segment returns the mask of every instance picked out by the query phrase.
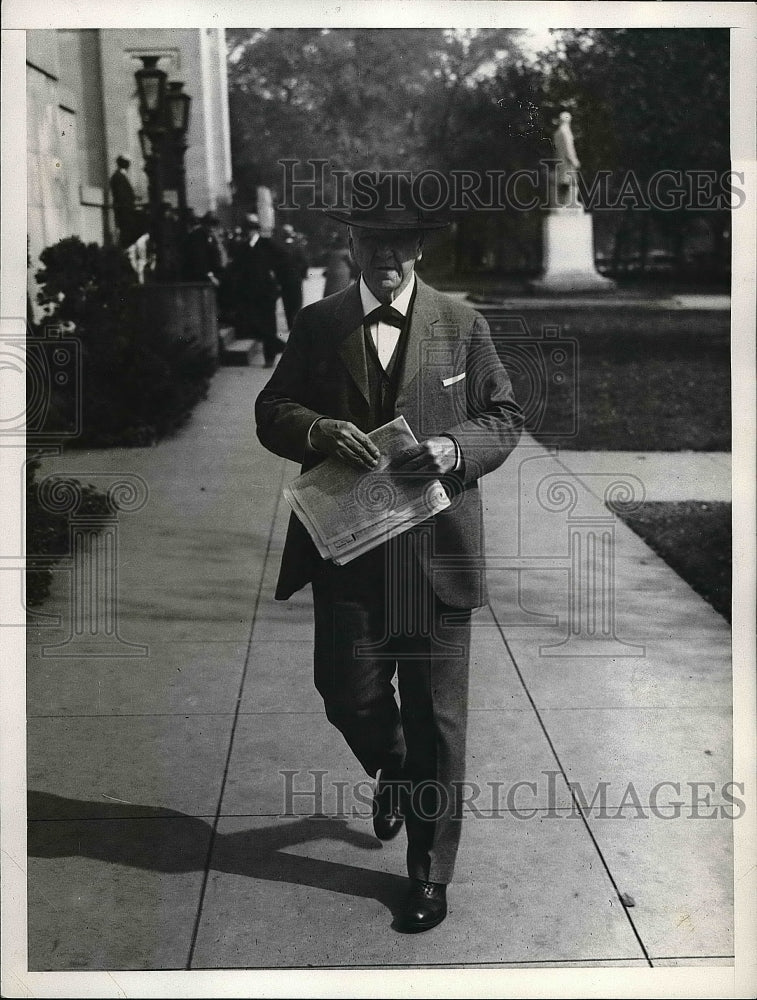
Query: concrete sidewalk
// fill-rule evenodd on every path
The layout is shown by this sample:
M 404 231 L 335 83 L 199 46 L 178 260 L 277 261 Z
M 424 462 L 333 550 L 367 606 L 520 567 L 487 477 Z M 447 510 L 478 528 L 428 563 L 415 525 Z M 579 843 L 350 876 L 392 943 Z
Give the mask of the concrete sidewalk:
M 731 454 L 722 452 L 630 452 L 608 451 L 588 453 L 560 449 L 556 457 L 567 470 L 576 470 L 585 467 L 588 460 L 593 473 L 633 476 L 641 482 L 645 498 L 650 501 L 678 501 L 731 502 Z
M 64 643 L 72 628 L 71 568 L 61 566 L 44 613 L 61 615 L 58 627 L 41 621 L 29 630 L 28 688 L 29 886 L 29 965 L 32 970 L 432 966 L 518 967 L 732 965 L 732 824 L 724 818 L 731 767 L 730 631 L 727 623 L 607 510 L 605 498 L 627 499 L 636 484 L 589 453 L 556 457 L 528 439 L 484 485 L 492 604 L 475 615 L 468 755 L 471 790 L 448 920 L 429 933 L 407 937 L 392 930 L 393 913 L 405 890 L 404 835 L 383 846 L 372 835 L 363 773 L 325 717 L 311 679 L 312 632 L 309 589 L 284 604 L 271 599 L 288 514 L 280 487 L 297 469 L 263 450 L 254 436 L 253 400 L 269 374 L 258 367 L 221 369 L 188 427 L 177 438 L 150 449 L 100 451 L 47 458 L 43 469 L 97 482 L 96 474 L 140 477 L 149 495 L 142 510 L 119 514 L 117 622 L 121 642 L 145 645 L 147 656 L 84 656 Z

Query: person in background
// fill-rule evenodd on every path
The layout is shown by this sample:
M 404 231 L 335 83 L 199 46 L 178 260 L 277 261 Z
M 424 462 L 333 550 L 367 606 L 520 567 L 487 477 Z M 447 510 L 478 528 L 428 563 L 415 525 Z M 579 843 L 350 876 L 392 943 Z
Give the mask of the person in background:
M 118 245 L 124 249 L 132 244 L 141 233 L 136 232 L 137 226 L 137 215 L 135 193 L 128 175 L 128 170 L 131 162 L 128 156 L 121 154 L 116 159 L 117 168 L 110 178 L 109 183 L 115 224 L 118 231 Z
M 176 281 L 181 280 L 184 270 L 184 243 L 182 231 L 177 209 L 168 201 L 163 201 L 161 205 L 162 219 L 162 245 L 161 254 L 162 276 L 164 280 Z
M 276 355 L 281 353 L 286 345 L 277 335 L 276 306 L 281 290 L 284 273 L 283 256 L 271 239 L 262 237 L 259 217 L 253 213 L 248 213 L 243 224 L 243 239 L 235 253 L 230 267 L 234 299 L 235 326 L 238 338 L 255 339 L 262 341 L 265 367 L 269 368 L 274 366 Z
M 347 245 L 340 235 L 334 234 L 331 239 L 330 248 L 327 255 L 325 272 L 324 298 L 347 287 L 357 276 L 357 272 Z
M 280 245 L 282 254 L 282 281 L 281 285 L 282 297 L 288 328 L 291 330 L 295 317 L 302 306 L 303 297 L 302 284 L 308 273 L 308 262 L 302 246 L 302 241 L 297 235 L 292 225 L 286 223 L 282 228 L 282 240 Z
M 219 239 L 217 232 L 220 222 L 209 210 L 202 217 L 198 225 L 189 233 L 186 244 L 187 250 L 186 273 L 189 281 L 210 281 L 216 288 L 220 285 L 226 262 L 226 252 Z
M 237 225 L 227 233 L 227 247 L 231 260 L 233 260 L 238 250 L 245 243 L 243 229 L 241 225 Z

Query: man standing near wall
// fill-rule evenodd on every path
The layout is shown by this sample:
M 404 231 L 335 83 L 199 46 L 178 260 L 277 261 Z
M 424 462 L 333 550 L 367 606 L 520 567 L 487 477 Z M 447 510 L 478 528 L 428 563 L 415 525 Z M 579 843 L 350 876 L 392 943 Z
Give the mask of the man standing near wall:
M 130 159 L 122 154 L 116 158 L 117 169 L 110 178 L 110 187 L 115 224 L 118 231 L 118 242 L 120 247 L 125 248 L 129 246 L 141 235 L 137 230 L 137 218 L 135 194 L 127 172 L 130 165 Z

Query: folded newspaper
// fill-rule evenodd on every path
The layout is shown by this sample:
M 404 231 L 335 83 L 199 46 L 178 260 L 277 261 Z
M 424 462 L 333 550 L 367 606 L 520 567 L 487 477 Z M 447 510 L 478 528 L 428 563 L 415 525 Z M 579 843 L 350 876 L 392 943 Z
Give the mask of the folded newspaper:
M 364 472 L 333 457 L 328 458 L 283 488 L 284 496 L 294 512 L 308 531 L 322 558 L 332 560 L 339 565 L 345 564 L 448 507 L 450 502 L 439 480 L 425 481 L 416 475 L 411 477 L 392 467 L 392 458 L 418 442 L 405 419 L 402 415 L 368 434 L 382 454 L 376 469 Z

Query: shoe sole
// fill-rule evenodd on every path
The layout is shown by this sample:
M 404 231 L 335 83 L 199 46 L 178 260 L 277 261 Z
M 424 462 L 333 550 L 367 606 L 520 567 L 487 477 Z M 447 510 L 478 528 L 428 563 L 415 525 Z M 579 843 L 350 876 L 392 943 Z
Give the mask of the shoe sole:
M 412 923 L 400 923 L 399 926 L 400 931 L 407 933 L 420 933 L 432 929 L 442 923 L 448 914 L 445 912 L 441 915 L 430 922 L 426 922 L 422 924 Z

